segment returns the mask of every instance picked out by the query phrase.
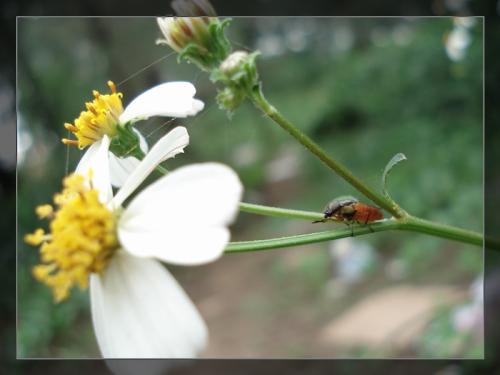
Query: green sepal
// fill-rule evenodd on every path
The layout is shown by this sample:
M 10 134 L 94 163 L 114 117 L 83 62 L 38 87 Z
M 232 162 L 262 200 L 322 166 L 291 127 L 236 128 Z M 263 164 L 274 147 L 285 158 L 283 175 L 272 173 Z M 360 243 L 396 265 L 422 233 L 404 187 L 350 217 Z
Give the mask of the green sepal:
M 214 57 L 218 62 L 217 66 L 228 56 L 231 51 L 231 45 L 225 34 L 225 28 L 233 21 L 229 18 L 227 18 L 222 21 L 217 20 L 211 22 L 208 26 L 208 30 L 210 37 L 210 51 L 213 53 Z
M 134 156 L 141 159 L 144 155 L 140 147 L 140 140 L 138 135 L 135 131 L 134 133 L 132 125 L 129 121 L 128 123 L 121 125 L 117 126 L 117 134 L 111 139 L 110 146 L 110 151 L 118 157 L 124 158 L 122 157 Z
M 218 67 L 231 51 L 231 45 L 224 33 L 224 29 L 228 26 L 231 21 L 230 19 L 226 19 L 221 22 L 217 18 L 208 24 L 208 34 L 201 44 L 197 41 L 193 41 L 187 44 L 179 53 L 178 58 L 178 62 L 185 60 L 193 63 L 203 70 L 209 72 Z

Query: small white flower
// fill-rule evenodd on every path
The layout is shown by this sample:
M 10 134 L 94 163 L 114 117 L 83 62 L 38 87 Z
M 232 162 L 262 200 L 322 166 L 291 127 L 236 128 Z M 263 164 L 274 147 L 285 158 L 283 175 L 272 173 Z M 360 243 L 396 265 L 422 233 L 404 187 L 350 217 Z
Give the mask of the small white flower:
M 92 314 L 96 334 L 103 357 L 160 357 L 164 358 L 193 357 L 204 347 L 207 339 L 207 331 L 202 319 L 189 299 L 174 279 L 154 258 L 170 263 L 181 265 L 195 265 L 213 261 L 221 255 L 231 236 L 226 226 L 235 218 L 242 192 L 242 186 L 236 174 L 226 166 L 214 162 L 183 167 L 158 180 L 136 196 L 124 210 L 118 222 L 118 236 L 123 249 L 114 256 L 103 276 L 91 275 L 91 292 Z M 183 128 L 176 128 L 159 144 L 154 146 L 109 204 L 116 210 L 129 195 L 161 161 L 180 152 L 187 143 L 187 131 Z M 104 153 L 100 153 L 92 165 L 103 165 Z M 105 191 L 109 184 L 102 180 L 96 183 L 94 178 L 94 186 L 102 182 L 100 190 Z
M 39 230 L 29 239 L 32 244 L 41 243 L 46 252 L 55 248 L 57 259 L 53 263 L 37 266 L 38 279 L 53 288 L 56 300 L 67 298 L 69 288 L 78 283 L 85 285 L 85 277 L 89 274 L 92 318 L 99 347 L 104 358 L 194 358 L 205 346 L 207 339 L 207 329 L 195 306 L 170 274 L 157 260 L 179 265 L 198 265 L 212 261 L 221 256 L 231 235 L 227 227 L 235 218 L 242 193 L 242 184 L 234 171 L 225 165 L 214 163 L 196 164 L 180 168 L 159 179 L 140 192 L 123 208 L 124 202 L 160 162 L 181 152 L 190 140 L 185 128 L 178 126 L 157 142 L 130 175 L 114 197 L 110 185 L 108 162 L 109 137 L 104 135 L 84 164 L 79 166 L 76 175 L 91 176 L 89 195 L 97 190 L 100 203 L 96 202 L 87 215 L 85 210 L 86 194 L 75 182 L 65 184 L 80 194 L 57 195 L 59 212 L 43 206 L 39 214 L 59 220 L 86 217 L 83 224 L 70 232 L 83 235 L 68 242 L 68 231 L 60 230 L 45 234 Z M 88 231 L 77 228 L 89 228 L 88 218 L 94 214 L 101 218 L 92 226 L 91 233 L 105 233 L 100 237 L 85 235 Z M 94 243 L 112 244 L 101 253 L 94 250 Z M 78 215 L 70 215 L 74 207 L 78 210 Z M 74 249 L 57 246 L 66 243 Z M 92 271 L 95 263 L 101 272 Z M 89 256 L 95 256 L 93 263 L 89 263 Z M 75 259 L 81 259 L 84 264 L 76 263 Z
M 75 134 L 77 140 L 62 139 L 64 143 L 77 145 L 81 148 L 89 146 L 88 150 L 83 156 L 80 163 L 87 163 L 92 156 L 100 146 L 99 142 L 105 134 L 112 138 L 117 134 L 117 128 L 126 123 L 133 123 L 156 116 L 178 117 L 182 118 L 195 115 L 204 108 L 204 102 L 194 98 L 197 89 L 190 83 L 182 81 L 168 82 L 155 86 L 141 94 L 131 101 L 127 107 L 123 109 L 121 100 L 122 94 L 117 92 L 115 84 L 111 81 L 107 83 L 112 93 L 103 95 L 94 90 L 94 101 L 87 104 L 87 111 L 82 112 L 79 118 L 75 119 L 74 124 L 65 124 L 66 128 Z M 109 165 L 111 172 L 110 178 L 113 186 L 120 187 L 131 172 L 139 165 L 139 160 L 133 156 L 121 158 L 110 152 Z M 146 154 L 149 148 L 144 138 L 134 129 L 140 140 L 140 148 Z

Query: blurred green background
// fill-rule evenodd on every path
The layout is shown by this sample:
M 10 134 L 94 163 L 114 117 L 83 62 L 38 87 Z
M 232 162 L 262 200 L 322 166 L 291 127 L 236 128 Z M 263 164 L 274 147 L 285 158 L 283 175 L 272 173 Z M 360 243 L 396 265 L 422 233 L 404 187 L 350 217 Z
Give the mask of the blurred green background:
M 408 160 L 392 172 L 388 182 L 393 198 L 411 213 L 424 218 L 479 231 L 483 228 L 483 52 L 482 20 L 478 18 L 463 25 L 451 18 L 408 19 L 396 18 L 235 18 L 227 31 L 235 49 L 261 50 L 258 64 L 266 96 L 282 113 L 371 186 L 380 189 L 383 166 L 396 152 L 404 152 Z M 67 135 L 62 125 L 77 117 L 94 88 L 106 93 L 106 81 L 111 78 L 124 94 L 124 104 L 152 85 L 169 80 L 187 80 L 196 84 L 198 97 L 207 105 L 198 117 L 178 120 L 152 119 L 137 126 L 151 144 L 177 124 L 187 125 L 192 140 L 185 153 L 165 164 L 170 168 L 195 162 L 220 161 L 236 169 L 245 186 L 244 201 L 320 212 L 333 197 L 349 194 L 361 197 L 280 129 L 246 102 L 230 119 L 213 101 L 217 90 L 195 66 L 178 62 L 169 49 L 153 44 L 160 35 L 154 18 L 19 18 L 18 29 L 18 357 L 98 357 L 88 306 L 88 292 L 75 292 L 67 302 L 55 306 L 48 288 L 34 281 L 29 270 L 38 260 L 37 250 L 22 243 L 23 236 L 41 224 L 34 214 L 34 206 L 51 201 L 53 193 L 60 190 L 61 178 L 74 167 L 82 154 L 59 143 Z M 207 322 L 211 340 L 204 357 L 295 357 L 306 358 L 368 357 L 483 358 L 482 323 L 462 324 L 474 318 L 460 312 L 479 305 L 470 288 L 483 272 L 483 254 L 480 248 L 413 233 L 387 232 L 348 240 L 259 253 L 227 255 L 215 263 L 197 267 L 168 267 L 188 292 Z M 323 230 L 327 227 L 304 222 L 241 214 L 232 229 L 232 240 L 258 239 Z M 452 31 L 465 31 L 457 42 Z M 474 312 L 482 316 L 479 306 Z

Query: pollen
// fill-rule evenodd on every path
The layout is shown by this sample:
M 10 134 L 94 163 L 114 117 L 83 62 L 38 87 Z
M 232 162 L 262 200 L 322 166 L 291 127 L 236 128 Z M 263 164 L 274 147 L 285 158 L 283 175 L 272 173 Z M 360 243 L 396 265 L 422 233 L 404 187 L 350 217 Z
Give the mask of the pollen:
M 37 229 L 31 234 L 25 235 L 25 240 L 28 244 L 36 246 L 40 245 L 41 264 L 35 266 L 32 271 L 34 278 L 52 288 L 55 302 L 61 302 L 68 297 L 71 289 L 76 285 L 83 289 L 88 288 L 88 278 L 91 273 L 99 274 L 104 271 L 111 258 L 119 246 L 116 233 L 116 218 L 113 212 L 100 202 L 98 191 L 86 185 L 84 176 L 73 174 L 64 179 L 62 192 L 54 195 L 54 208 L 50 205 L 39 206 L 36 210 L 40 217 L 51 218 L 49 226 L 50 231 L 46 234 L 43 229 Z
M 118 92 L 116 86 L 111 80 L 107 82 L 111 94 L 102 94 L 95 90 L 93 92 L 94 100 L 85 104 L 86 110 L 81 112 L 80 116 L 73 122 L 75 124 L 65 123 L 64 127 L 76 136 L 76 140 L 64 138 L 62 142 L 69 145 L 75 145 L 82 149 L 100 140 L 105 135 L 112 137 L 116 135 L 117 129 L 119 122 L 119 117 L 123 112 L 122 97 L 122 93 Z

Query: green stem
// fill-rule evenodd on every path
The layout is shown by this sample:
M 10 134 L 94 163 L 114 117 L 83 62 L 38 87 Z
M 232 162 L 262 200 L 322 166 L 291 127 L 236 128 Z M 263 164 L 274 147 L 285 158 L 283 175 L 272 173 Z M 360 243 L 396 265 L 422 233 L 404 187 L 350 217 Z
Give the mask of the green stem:
M 234 242 L 230 242 L 224 251 L 228 253 L 266 250 L 308 244 L 328 241 L 353 236 L 359 236 L 369 234 L 373 232 L 380 232 L 390 230 L 412 231 L 449 239 L 482 247 L 483 245 L 483 237 L 479 233 L 429 221 L 411 216 L 404 219 L 388 219 L 367 225 L 356 225 L 351 228 L 339 230 L 327 231 L 261 240 Z M 500 241 L 495 239 L 486 238 L 485 242 L 486 248 L 498 251 L 500 250 Z
M 300 219 L 314 221 L 323 219 L 324 214 L 315 212 L 298 210 L 286 209 L 274 207 L 253 204 L 242 202 L 240 202 L 240 211 L 255 214 L 267 216 L 282 217 L 294 219 Z
M 343 178 L 361 193 L 372 201 L 392 214 L 396 218 L 404 217 L 408 214 L 396 204 L 374 190 L 361 180 L 352 174 L 347 168 L 337 161 L 328 156 L 324 150 L 310 138 L 289 121 L 273 106 L 265 98 L 259 85 L 254 88 L 248 95 L 256 107 L 269 117 L 321 160 L 325 164 Z
M 497 240 L 488 238 L 484 239 L 482 234 L 472 231 L 430 221 L 416 217 L 410 216 L 401 220 L 402 221 L 400 229 L 404 230 L 417 232 L 458 241 L 483 247 L 483 242 L 488 247 L 496 250 L 500 249 L 500 242 Z
M 318 232 L 306 234 L 284 237 L 270 239 L 238 242 L 230 242 L 224 251 L 227 253 L 243 252 L 273 249 L 328 241 L 353 236 L 358 236 L 368 234 L 372 232 L 378 232 L 390 230 L 399 228 L 399 224 L 396 220 L 392 219 L 363 226 L 357 226 L 350 228 L 339 230 Z
M 160 165 L 159 164 L 156 168 L 156 169 L 160 174 L 164 175 L 168 174 L 168 170 Z

